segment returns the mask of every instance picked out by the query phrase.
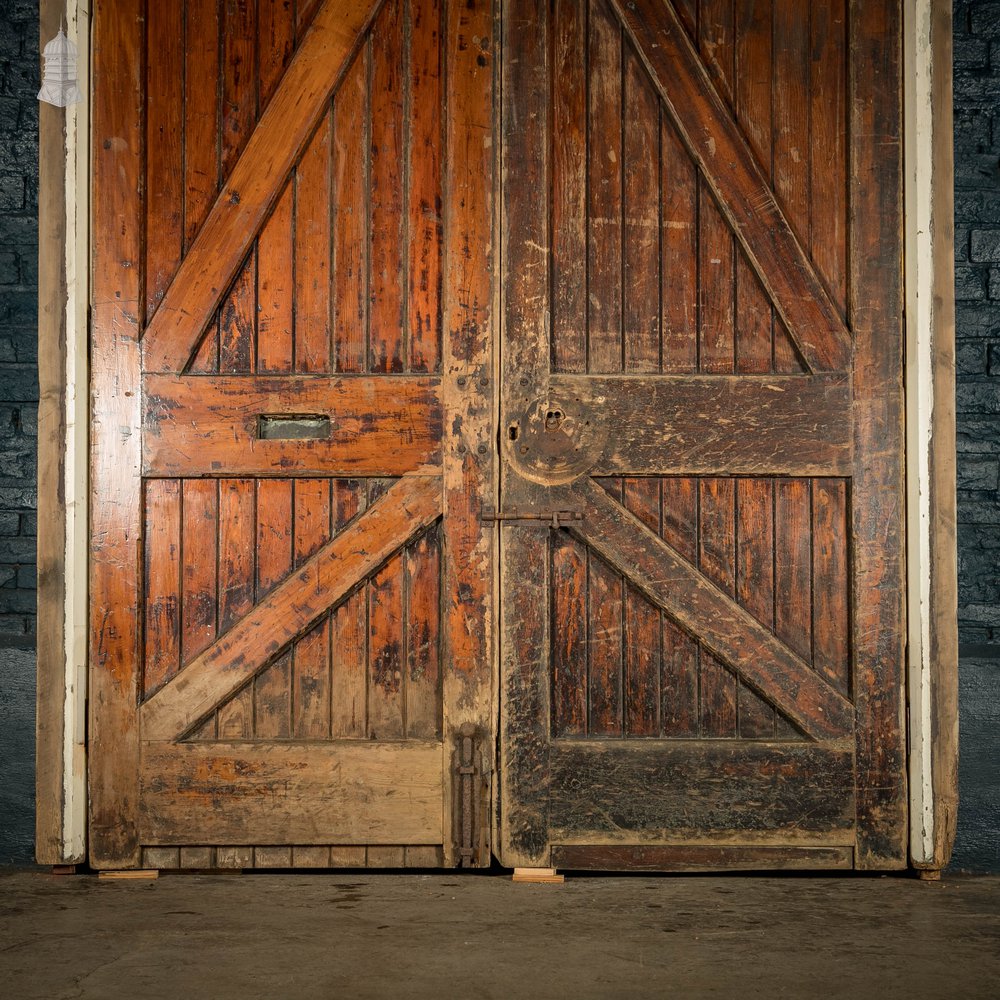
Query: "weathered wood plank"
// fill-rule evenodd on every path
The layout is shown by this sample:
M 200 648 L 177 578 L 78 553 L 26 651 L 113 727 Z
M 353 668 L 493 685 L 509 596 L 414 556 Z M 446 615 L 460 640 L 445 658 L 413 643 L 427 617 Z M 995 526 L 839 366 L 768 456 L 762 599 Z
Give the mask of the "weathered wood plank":
M 699 736 L 700 731 L 698 696 L 699 649 L 695 638 L 677 626 L 667 615 L 663 615 L 662 630 L 663 657 L 661 681 L 661 736 L 688 738 Z M 661 479 L 661 538 L 693 565 L 697 560 L 698 542 L 698 487 L 696 479 L 672 477 Z
M 631 580 L 676 621 L 699 638 L 704 648 L 719 658 L 752 687 L 783 710 L 814 739 L 840 738 L 851 731 L 853 713 L 849 702 L 819 679 L 807 664 L 682 557 L 592 483 L 576 484 L 562 501 L 575 500 L 574 508 L 585 510 L 584 520 L 571 522 L 569 528 Z
M 507 184 L 502 204 L 503 271 L 500 284 L 503 311 L 502 378 L 502 427 L 517 419 L 535 395 L 547 393 L 551 346 L 547 326 L 550 301 L 548 238 L 550 137 L 546 110 L 549 98 L 549 8 L 526 0 L 514 0 L 506 6 L 502 52 L 502 161 Z M 506 865 L 544 868 L 548 862 L 548 752 L 551 694 L 548 560 L 538 558 L 539 528 L 513 524 L 502 528 L 500 581 L 507 581 L 501 598 L 500 757 L 500 852 Z M 502 484 L 506 504 L 536 499 L 544 502 L 542 493 L 516 475 L 506 462 Z
M 588 194 L 587 325 L 588 372 L 611 373 L 621 371 L 623 358 L 622 333 L 623 168 L 622 157 L 623 114 L 621 29 L 605 0 L 593 0 L 588 21 L 588 81 L 587 190 Z
M 323 117 L 295 169 L 295 208 L 294 247 L 295 303 L 294 370 L 301 373 L 330 371 L 332 351 L 331 324 L 331 115 L 328 111 Z
M 288 376 L 211 378 L 155 375 L 144 378 L 144 474 L 154 476 L 267 475 L 399 475 L 439 461 L 442 426 L 438 379 L 429 376 L 402 377 L 389 382 L 376 378 Z M 259 418 L 285 415 L 330 418 L 329 436 L 303 439 L 260 438 Z
M 370 176 L 368 189 L 369 289 L 370 311 L 369 334 L 370 353 L 369 370 L 373 372 L 402 372 L 405 366 L 404 267 L 405 238 L 403 178 L 404 160 L 404 52 L 402 0 L 384 0 L 371 32 L 370 116 L 371 138 Z
M 552 865 L 564 870 L 683 872 L 702 871 L 815 870 L 848 869 L 853 868 L 853 850 L 849 847 L 800 847 L 685 845 L 660 846 L 640 845 L 584 846 L 567 844 L 552 846 Z
M 255 490 L 253 481 L 248 479 L 219 481 L 219 550 L 218 565 L 219 587 L 219 631 L 223 632 L 253 607 L 255 594 L 254 572 L 256 532 Z M 250 739 L 254 734 L 253 691 L 245 687 L 218 710 L 216 723 L 218 736 L 225 739 Z
M 497 332 L 494 308 L 495 229 L 494 225 L 496 161 L 500 145 L 495 132 L 494 95 L 499 40 L 495 37 L 494 0 L 464 0 L 462 4 L 448 3 L 445 39 L 445 176 L 443 185 L 448 201 L 444 232 L 444 333 L 442 395 L 444 414 L 443 472 L 444 510 L 441 545 L 444 554 L 442 627 L 444 768 L 450 768 L 457 730 L 471 724 L 482 735 L 484 760 L 492 759 L 493 727 L 494 539 L 481 517 L 483 504 L 496 501 L 495 428 L 493 420 L 495 381 L 493 362 Z M 455 865 L 453 782 L 446 784 L 443 805 L 445 820 L 444 863 Z M 474 828 L 480 832 L 472 863 L 490 864 L 490 825 L 486 816 L 488 795 Z
M 854 820 L 853 748 L 849 747 L 725 741 L 575 741 L 555 742 L 551 755 L 551 819 L 553 840 L 605 842 L 690 837 L 700 839 L 737 835 L 744 843 L 783 830 L 790 838 L 816 833 L 833 842 L 849 842 Z
M 702 574 L 729 598 L 735 597 L 736 555 L 735 524 L 735 478 L 705 478 L 699 481 L 699 568 Z M 737 733 L 737 679 L 709 650 L 703 650 L 700 659 L 699 679 L 701 732 L 704 737 L 735 737 Z
M 904 867 L 907 857 L 906 756 L 904 714 L 904 520 L 903 465 L 901 232 L 902 216 L 900 6 L 890 0 L 874 0 L 852 7 L 849 45 L 854 75 L 850 113 L 850 250 L 851 326 L 855 336 L 854 423 L 856 459 L 852 484 L 853 623 L 854 683 L 857 723 L 858 845 L 856 864 L 860 868 Z
M 736 595 L 739 603 L 766 627 L 774 627 L 774 508 L 773 481 L 766 479 L 739 479 L 736 484 L 737 516 L 737 562 Z M 775 710 L 741 680 L 738 696 L 739 735 L 744 739 L 772 738 L 775 731 Z
M 552 176 L 551 180 L 552 242 L 552 363 L 554 371 L 585 372 L 587 351 L 587 145 L 587 0 L 556 0 L 552 15 L 554 87 L 552 93 Z
M 846 475 L 851 467 L 852 451 L 849 383 L 845 376 L 821 376 L 808 378 L 640 376 L 588 377 L 553 375 L 550 399 L 579 400 L 578 405 L 612 430 L 606 446 L 590 473 L 594 475 L 680 474 L 699 475 Z
M 627 109 L 624 122 L 623 151 L 624 190 L 623 195 L 624 232 L 623 261 L 623 352 L 624 370 L 628 372 L 658 372 L 660 368 L 660 317 L 661 313 L 659 149 L 660 131 L 660 105 L 643 66 L 631 46 L 626 43 L 623 53 L 623 107 Z
M 166 845 L 183 843 L 193 829 L 205 844 L 266 843 L 326 844 L 331 840 L 366 844 L 422 844 L 441 839 L 441 748 L 439 742 L 393 744 L 351 742 L 263 745 L 251 743 L 153 743 L 142 744 L 140 827 L 142 839 Z
M 661 613 L 632 584 L 627 584 L 625 618 L 625 674 L 623 683 L 624 697 L 625 732 L 629 736 L 659 736 L 661 694 L 660 681 L 662 672 L 661 647 Z M 661 526 L 661 484 L 657 478 L 626 479 L 623 488 L 624 506 L 652 531 L 659 533 Z
M 295 483 L 290 480 L 262 480 L 257 481 L 256 602 L 262 601 L 286 578 L 293 566 Z M 254 704 L 254 735 L 258 738 L 288 738 L 291 734 L 291 652 L 285 652 L 252 680 Z
M 154 739 L 177 739 L 268 664 L 274 656 L 325 613 L 405 543 L 407 539 L 434 521 L 440 513 L 440 480 L 422 477 L 401 480 L 354 525 L 334 538 L 276 588 L 269 595 L 141 708 L 144 737 Z
M 257 6 L 258 102 L 261 112 L 266 108 L 291 60 L 295 45 L 295 5 L 287 0 L 259 0 Z
M 220 137 L 222 178 L 230 176 L 250 138 L 257 120 L 257 83 L 256 4 L 240 0 L 222 0 L 221 64 L 222 76 Z
M 155 4 L 147 10 L 147 46 L 158 55 L 147 60 L 146 101 L 146 231 L 156 236 L 146 241 L 144 267 L 146 317 L 154 313 L 181 259 L 183 248 L 183 157 L 184 9 L 182 4 Z
M 141 519 L 139 368 L 139 319 L 141 311 L 141 226 L 122 227 L 121 219 L 140 219 L 143 214 L 142 183 L 142 85 L 143 5 L 137 0 L 98 0 L 93 11 L 93 73 L 97 82 L 93 107 L 93 229 L 92 318 L 90 388 L 92 401 L 91 462 L 90 664 L 88 765 L 90 862 L 97 868 L 136 867 L 141 860 L 137 830 L 138 776 L 138 723 L 136 712 L 140 667 L 140 632 L 135 600 L 139 591 Z
M 325 0 L 278 87 L 173 280 L 143 339 L 143 358 L 148 371 L 181 371 L 282 189 L 284 181 L 306 145 L 375 6 L 372 0 Z
M 220 113 L 220 5 L 217 0 L 188 0 L 185 6 L 184 141 L 184 252 L 190 248 L 203 225 L 218 192 L 220 168 L 220 148 L 217 130 Z M 238 259 L 234 264 L 234 273 L 239 264 Z
M 714 86 L 671 5 L 655 0 L 611 0 L 631 39 L 643 59 L 689 149 L 702 170 L 726 218 L 813 372 L 846 369 L 851 356 L 851 337 L 776 199 L 722 97 Z
M 144 539 L 145 589 L 145 661 L 143 675 L 143 693 L 146 697 L 180 669 L 181 586 L 181 484 L 173 479 L 147 483 L 145 491 L 145 528 Z
M 404 705 L 404 676 L 405 664 L 403 598 L 403 554 L 396 554 L 372 579 L 368 587 L 369 607 L 368 613 L 369 633 L 368 664 L 368 738 L 375 740 L 401 739 L 405 734 Z
M 291 731 L 294 739 L 327 739 L 331 735 L 330 642 L 330 622 L 324 618 L 295 642 L 292 652 L 291 705 Z M 294 563 L 300 567 L 331 539 L 331 485 L 329 479 L 301 480 L 294 482 L 295 523 L 294 528 Z
M 406 597 L 406 658 L 405 705 L 406 737 L 419 739 L 432 739 L 441 737 L 441 665 L 440 642 L 441 592 L 441 552 L 437 536 L 433 531 L 425 534 L 407 549 L 405 575 Z
M 363 586 L 347 598 L 333 613 L 331 622 L 332 630 L 332 696 L 331 717 L 333 738 L 367 738 L 367 587 Z M 338 480 L 333 484 L 334 524 L 336 532 L 340 533 L 368 505 L 364 483 L 356 480 Z

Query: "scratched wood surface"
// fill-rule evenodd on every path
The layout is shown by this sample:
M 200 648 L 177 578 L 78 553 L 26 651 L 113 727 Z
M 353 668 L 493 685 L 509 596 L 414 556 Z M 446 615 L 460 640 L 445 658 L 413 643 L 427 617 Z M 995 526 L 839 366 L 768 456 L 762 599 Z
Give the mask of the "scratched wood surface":
M 101 302 L 94 341 L 95 407 L 95 647 L 104 666 L 95 674 L 94 860 L 128 867 L 148 856 L 167 867 L 253 867 L 454 864 L 449 727 L 466 721 L 456 706 L 479 687 L 473 718 L 486 735 L 490 705 L 485 609 L 490 576 L 468 556 L 489 554 L 489 532 L 473 537 L 483 482 L 453 476 L 450 513 L 443 499 L 444 429 L 459 410 L 468 421 L 468 451 L 488 466 L 477 445 L 490 438 L 490 253 L 491 5 L 447 11 L 438 0 L 182 0 L 139 15 L 130 5 L 101 6 L 96 207 Z M 304 838 L 303 825 L 342 757 L 352 763 L 337 822 Z M 285 822 L 246 807 L 233 768 L 286 798 Z M 204 777 L 206 753 L 221 777 L 212 809 L 193 808 L 186 760 Z M 474 375 L 475 395 L 442 387 L 444 358 Z M 444 656 L 460 661 L 452 717 L 446 714 Z M 445 239 L 445 174 L 467 214 L 455 213 Z M 218 831 L 219 798 L 229 796 L 230 825 Z M 445 58 L 465 75 L 453 77 L 447 106 Z M 384 758 L 392 760 L 402 784 L 391 790 Z M 123 235 L 115 228 L 126 215 L 142 221 Z M 314 747 L 289 764 L 292 743 Z M 146 431 L 131 437 L 137 406 Z M 116 620 L 128 606 L 139 608 L 131 623 Z M 358 789 L 387 785 L 382 799 Z
M 504 853 L 518 863 L 551 864 L 553 843 L 576 844 L 592 862 L 629 868 L 632 846 L 602 853 L 602 846 L 715 841 L 719 851 L 795 842 L 805 829 L 827 845 L 829 866 L 893 864 L 906 821 L 900 812 L 898 605 L 903 591 L 898 571 L 899 360 L 895 278 L 878 294 L 883 268 L 900 266 L 899 234 L 885 222 L 861 227 L 851 201 L 861 163 L 871 219 L 898 219 L 898 94 L 894 45 L 881 57 L 878 111 L 858 97 L 869 56 L 890 19 L 889 3 L 808 5 L 791 0 L 557 0 L 529 28 L 519 6 L 508 14 L 503 110 L 505 292 L 501 421 L 505 507 L 568 514 L 560 527 L 514 521 L 501 528 L 503 554 L 501 754 Z M 856 546 L 877 524 L 890 545 L 880 554 Z M 890 582 L 883 600 L 858 584 L 886 570 Z M 799 775 L 772 796 L 772 767 Z M 654 852 L 636 866 L 673 865 L 669 852 Z M 872 491 L 859 509 L 858 478 Z M 873 420 L 859 427 L 859 399 Z M 859 672 L 862 633 L 869 667 Z M 858 332 L 868 354 L 853 356 Z M 529 553 L 548 550 L 544 566 Z

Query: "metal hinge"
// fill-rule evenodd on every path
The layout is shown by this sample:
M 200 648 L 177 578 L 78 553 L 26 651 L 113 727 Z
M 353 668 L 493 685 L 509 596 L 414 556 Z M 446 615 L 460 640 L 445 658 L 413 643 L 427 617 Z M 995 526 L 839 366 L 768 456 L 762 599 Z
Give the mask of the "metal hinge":
M 481 516 L 482 521 L 501 522 L 543 522 L 556 529 L 563 525 L 582 521 L 584 516 L 582 511 L 555 510 L 545 511 L 519 511 L 515 508 L 508 511 L 497 511 L 491 506 L 485 506 Z
M 480 752 L 481 733 L 472 723 L 466 723 L 457 732 L 453 763 L 455 778 L 455 837 L 459 867 L 474 867 L 485 863 L 481 855 L 487 842 L 488 816 L 485 812 L 484 775 Z

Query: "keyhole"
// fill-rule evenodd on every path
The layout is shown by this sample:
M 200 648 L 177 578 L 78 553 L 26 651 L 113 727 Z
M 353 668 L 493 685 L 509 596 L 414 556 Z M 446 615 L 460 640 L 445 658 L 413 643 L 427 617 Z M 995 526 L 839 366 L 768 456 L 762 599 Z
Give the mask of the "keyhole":
M 547 410 L 545 421 L 545 426 L 546 430 L 557 430 L 563 421 L 564 415 L 562 411 L 558 409 Z
M 518 437 L 518 426 L 515 424 L 511 424 L 508 429 L 508 436 L 510 441 L 516 441 Z

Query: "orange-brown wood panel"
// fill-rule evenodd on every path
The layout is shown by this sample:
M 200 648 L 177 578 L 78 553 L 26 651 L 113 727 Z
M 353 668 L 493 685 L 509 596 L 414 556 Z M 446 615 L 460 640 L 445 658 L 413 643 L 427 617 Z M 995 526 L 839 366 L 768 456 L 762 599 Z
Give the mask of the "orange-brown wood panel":
M 330 229 L 331 157 L 330 114 L 325 114 L 295 170 L 295 227 L 294 231 L 295 315 L 294 370 L 301 373 L 326 372 L 331 370 L 330 302 L 330 268 L 331 236 Z
M 144 633 L 145 661 L 142 687 L 144 696 L 148 695 L 176 673 L 180 666 L 181 580 L 181 484 L 175 480 L 154 480 L 147 483 L 145 489 L 145 629 Z
M 257 355 L 256 372 L 263 374 L 291 372 L 293 363 L 293 320 L 294 288 L 293 220 L 294 188 L 289 183 L 279 199 L 258 240 L 257 253 Z
M 257 4 L 251 0 L 222 0 L 222 49 L 221 54 L 222 76 L 221 164 L 223 179 L 230 175 L 235 164 L 250 137 L 258 114 L 256 19 Z
M 424 535 L 407 549 L 405 560 L 405 602 L 406 638 L 405 714 L 407 739 L 433 739 L 441 737 L 441 660 L 440 637 L 441 597 L 441 556 L 437 532 L 432 531 Z
M 403 0 L 386 0 L 375 22 L 371 37 L 371 156 L 369 233 L 370 237 L 370 371 L 375 372 L 402 372 L 405 366 L 403 270 L 405 243 L 403 190 L 405 95 L 403 12 Z
M 219 321 L 219 371 L 224 374 L 248 374 L 254 371 L 256 364 L 256 334 L 257 300 L 256 292 L 257 264 L 256 251 L 252 251 L 236 279 L 231 290 L 221 306 Z
M 810 118 L 811 217 L 812 221 L 811 255 L 835 302 L 842 312 L 846 310 L 847 294 L 847 260 L 848 136 L 847 113 L 848 95 L 847 76 L 848 60 L 844 58 L 848 17 L 847 0 L 828 0 L 824 3 L 811 5 L 810 83 L 811 87 Z
M 331 619 L 332 643 L 331 725 L 333 738 L 367 738 L 367 584 L 351 593 L 334 611 Z M 356 480 L 336 480 L 333 485 L 333 511 L 335 531 L 340 532 L 367 506 L 367 496 L 364 482 Z
M 183 41 L 185 9 L 183 3 L 166 3 L 150 6 L 147 16 L 147 44 L 158 56 L 149 60 L 147 70 L 146 161 L 146 247 L 145 264 L 146 316 L 152 315 L 158 305 L 181 258 L 183 247 L 183 160 L 184 154 L 183 131 L 184 46 Z
M 298 739 L 329 739 L 331 728 L 330 649 L 330 624 L 328 619 L 323 619 L 297 640 L 293 648 L 291 698 L 292 736 Z M 294 561 L 299 566 L 331 539 L 331 485 L 329 480 L 298 479 L 295 484 Z
M 217 556 L 218 550 L 218 483 L 210 480 L 185 480 L 183 484 L 182 563 L 182 619 L 181 654 L 182 662 L 186 664 L 210 645 L 217 635 L 218 599 Z
M 369 587 L 369 659 L 368 734 L 371 739 L 398 739 L 403 737 L 405 730 L 403 709 L 405 653 L 403 646 L 403 631 L 402 556 L 396 555 L 373 578 Z
M 366 370 L 368 346 L 368 282 L 369 254 L 366 201 L 370 170 L 370 117 L 369 104 L 370 46 L 365 45 L 354 59 L 334 99 L 333 118 L 333 173 L 332 177 L 334 277 L 332 290 L 334 325 L 334 367 L 337 372 L 360 372 Z
M 257 0 L 258 107 L 261 114 L 267 105 L 290 61 L 295 47 L 295 7 L 303 5 L 284 0 Z
M 443 201 L 441 181 L 442 148 L 442 115 L 441 0 L 409 0 L 410 46 L 407 80 L 407 100 L 408 116 L 406 141 L 408 176 L 406 185 L 408 249 L 407 323 L 409 360 L 408 371 L 435 372 L 440 369 L 442 345 L 442 320 L 441 303 L 442 281 Z
M 220 25 L 218 0 L 187 0 L 185 9 L 184 80 L 184 233 L 185 253 L 190 247 L 206 218 L 218 191 L 220 170 L 218 124 L 220 112 Z
M 253 481 L 246 479 L 227 479 L 219 481 L 219 540 L 218 563 L 219 597 L 219 632 L 225 632 L 254 606 L 254 576 L 256 529 L 255 490 Z M 252 687 L 246 686 L 216 712 L 216 732 L 220 739 L 250 739 L 254 734 L 254 703 Z
M 257 569 L 256 592 L 257 602 L 264 600 L 292 569 L 294 554 L 294 480 L 258 480 L 257 485 Z M 253 691 L 255 723 L 254 735 L 259 738 L 291 735 L 291 653 L 285 652 L 251 682 Z
M 736 594 L 740 604 L 753 614 L 765 627 L 774 627 L 774 504 L 773 481 L 766 479 L 740 479 L 736 481 L 737 537 Z M 774 734 L 775 713 L 773 708 L 741 680 L 738 693 L 738 717 L 739 735 L 745 739 L 771 738 Z
M 626 588 L 624 647 L 625 651 L 623 689 L 625 736 L 655 736 L 659 734 L 661 655 L 661 614 L 633 584 L 627 583 Z M 652 531 L 659 533 L 661 506 L 660 480 L 656 478 L 633 478 L 624 480 L 624 506 Z

